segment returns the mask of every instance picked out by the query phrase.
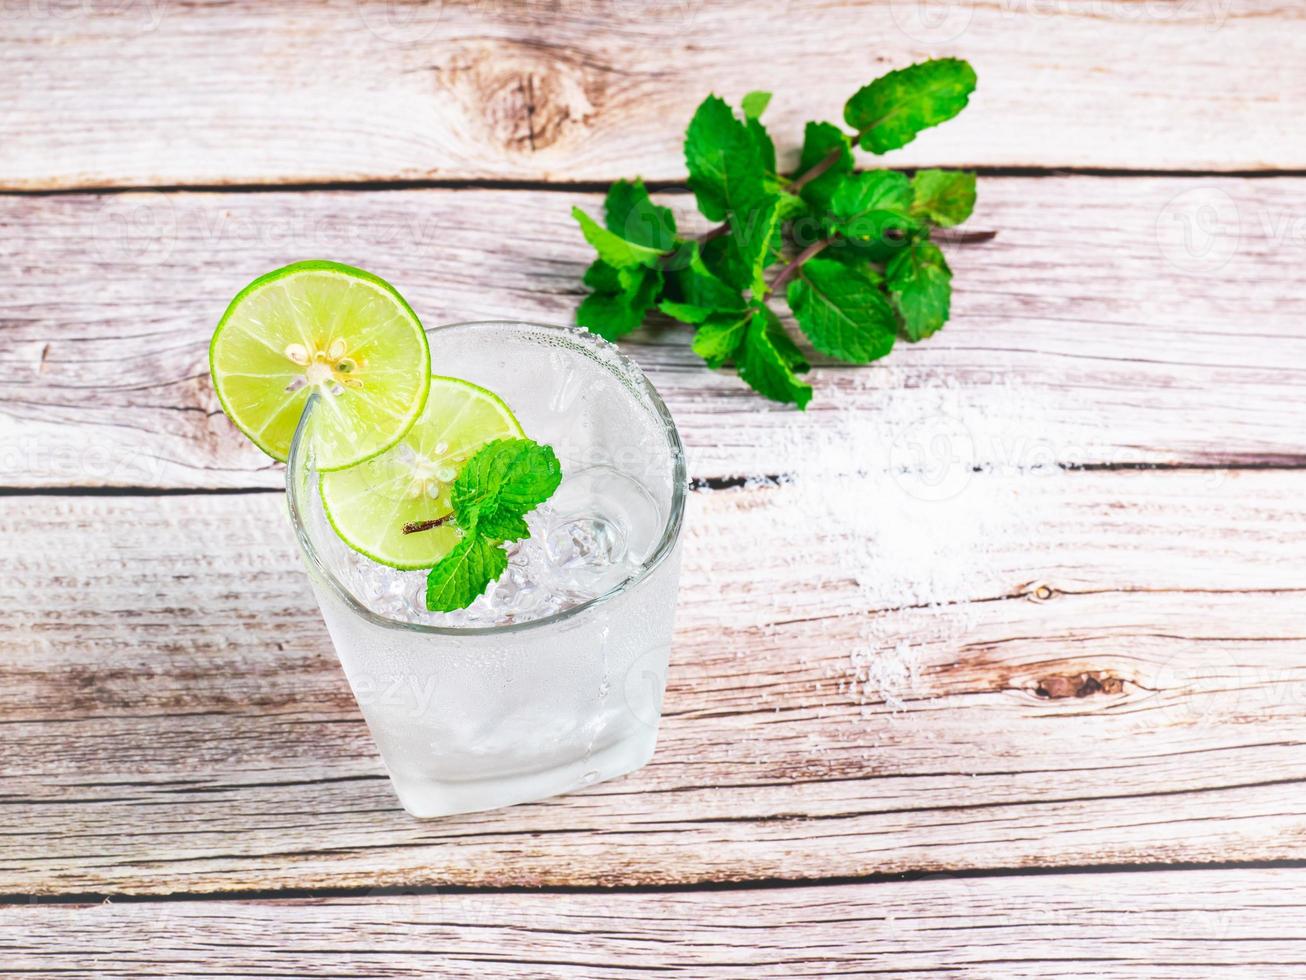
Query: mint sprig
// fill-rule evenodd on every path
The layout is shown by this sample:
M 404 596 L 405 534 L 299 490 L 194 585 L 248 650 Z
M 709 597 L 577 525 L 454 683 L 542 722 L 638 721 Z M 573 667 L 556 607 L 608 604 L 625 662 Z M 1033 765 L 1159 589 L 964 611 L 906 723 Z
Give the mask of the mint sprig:
M 504 543 L 530 537 L 525 515 L 550 498 L 561 482 L 561 467 L 552 449 L 528 439 L 499 439 L 485 445 L 463 465 L 450 489 L 453 519 L 464 534 L 459 543 L 428 572 L 426 602 L 430 611 L 449 612 L 467 607 L 507 570 L 508 558 Z M 410 528 L 416 532 L 443 523 L 447 517 Z
M 681 236 L 670 211 L 653 203 L 641 180 L 617 182 L 607 194 L 603 226 L 577 208 L 572 212 L 599 256 L 583 280 L 592 290 L 577 310 L 577 323 L 613 341 L 631 332 L 654 310 L 695 328 L 693 348 L 712 369 L 733 366 L 744 381 L 768 398 L 805 408 L 813 389 L 799 378 L 810 366 L 767 302 L 773 292 L 784 296 L 797 323 L 815 351 L 861 365 L 887 355 L 898 337 L 912 343 L 936 333 L 950 312 L 951 273 L 941 251 L 929 239 L 934 228 L 955 226 L 970 216 L 976 202 L 974 173 L 925 169 L 911 177 L 894 170 L 854 171 L 854 146 L 879 154 L 905 145 L 925 129 L 952 118 L 965 107 L 977 81 L 969 63 L 951 58 L 924 62 L 891 72 L 858 90 L 846 103 L 843 116 L 853 133 L 827 121 L 807 123 L 797 172 L 788 176 L 777 171 L 775 144 L 760 119 L 773 97 L 768 92 L 750 92 L 741 99 L 742 115 L 715 94 L 704 100 L 691 119 L 684 144 L 688 181 L 700 211 L 717 226 L 694 238 Z

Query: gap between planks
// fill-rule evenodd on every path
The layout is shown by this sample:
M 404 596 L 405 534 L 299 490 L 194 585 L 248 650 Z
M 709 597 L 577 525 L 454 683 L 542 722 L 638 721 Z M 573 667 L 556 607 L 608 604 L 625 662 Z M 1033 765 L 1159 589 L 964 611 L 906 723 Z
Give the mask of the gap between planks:
M 562 895 L 646 895 L 760 891 L 773 892 L 814 888 L 904 884 L 938 879 L 941 875 L 959 881 L 992 879 L 1203 872 L 1306 871 L 1306 859 L 1273 860 L 1064 865 L 945 869 L 940 871 L 910 871 L 850 876 L 833 874 L 822 877 L 764 878 L 667 883 L 618 883 L 607 885 L 503 885 L 499 886 L 423 885 L 370 887 L 333 887 L 218 890 L 207 892 L 140 893 L 125 892 L 13 893 L 0 895 L 0 906 L 130 904 L 220 901 L 247 902 L 406 897 L 429 895 L 535 895 L 543 893 Z
M 302 181 L 297 182 L 92 185 L 48 188 L 0 188 L 0 197 L 31 198 L 89 195 L 106 196 L 140 193 L 227 193 L 234 194 L 331 192 L 380 193 L 391 191 L 432 190 L 464 191 L 487 190 L 571 194 L 606 194 L 613 181 L 442 179 Z M 1069 177 L 1124 178 L 1171 178 L 1184 179 L 1217 178 L 1261 179 L 1306 178 L 1306 169 L 1267 168 L 1261 169 L 1106 168 L 1062 166 L 1056 167 L 997 167 L 962 163 L 948 164 L 948 169 L 970 170 L 980 178 L 1046 178 Z M 688 195 L 684 181 L 648 180 L 644 184 L 650 192 L 679 197 Z M 901 167 L 910 175 L 923 167 Z M 870 161 L 862 160 L 858 169 L 867 169 Z
M 123 497 L 222 496 L 254 494 L 276 494 L 285 492 L 283 486 L 224 487 L 209 488 L 126 486 L 0 487 L 0 497 Z M 1061 464 L 1057 467 L 1064 472 L 1186 472 L 1289 471 L 1306 470 L 1306 459 L 1287 456 L 1281 460 L 1238 462 L 1223 464 L 1177 463 L 1135 463 Z M 755 474 L 733 476 L 692 478 L 689 483 L 690 492 L 719 492 L 777 485 L 790 478 L 791 474 Z M 973 471 L 982 474 L 982 467 Z
M 1306 939 L 1301 930 L 1306 884 L 1288 868 L 970 878 L 941 874 L 908 881 L 803 886 L 794 889 L 579 893 L 385 893 L 326 898 L 47 905 L 6 908 L 0 923 L 0 941 L 10 970 L 100 979 L 137 977 L 144 966 L 176 974 L 201 972 L 231 977 L 278 976 L 346 978 L 456 976 L 636 977 L 656 973 L 696 977 L 748 978 L 944 972 L 980 980 L 1092 976 L 1163 980 L 1254 969 L 1256 977 L 1297 979 L 1306 963 Z

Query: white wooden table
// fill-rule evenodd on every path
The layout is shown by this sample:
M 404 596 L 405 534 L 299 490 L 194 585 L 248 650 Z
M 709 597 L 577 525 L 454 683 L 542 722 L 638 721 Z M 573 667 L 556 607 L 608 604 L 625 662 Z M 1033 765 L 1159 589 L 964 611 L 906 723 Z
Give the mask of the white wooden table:
M 10 3 L 0 24 L 0 906 L 0 974 L 82 976 L 785 975 L 946 971 L 968 976 L 1299 977 L 1306 973 L 1306 136 L 1306 13 L 1272 0 L 1067 0 L 1055 3 L 717 2 L 174 3 L 151 0 Z M 708 92 L 776 91 L 767 122 L 790 160 L 803 119 L 834 116 L 850 90 L 889 68 L 940 53 L 971 59 L 981 84 L 968 112 L 891 159 L 898 165 L 979 166 L 981 203 L 969 226 L 998 231 L 993 242 L 945 247 L 957 277 L 953 320 L 941 335 L 864 369 L 817 362 L 815 401 L 804 415 L 761 401 L 732 376 L 707 372 L 674 328 L 642 330 L 625 344 L 667 399 L 689 448 L 693 484 L 677 634 L 659 752 L 641 773 L 546 803 L 430 822 L 412 821 L 396 804 L 307 589 L 283 514 L 280 473 L 225 422 L 207 379 L 206 341 L 233 289 L 276 264 L 321 255 L 367 267 L 399 285 L 428 323 L 505 317 L 569 323 L 588 251 L 567 214 L 574 203 L 594 209 L 608 180 L 640 174 L 686 215 L 680 140 L 693 106 Z

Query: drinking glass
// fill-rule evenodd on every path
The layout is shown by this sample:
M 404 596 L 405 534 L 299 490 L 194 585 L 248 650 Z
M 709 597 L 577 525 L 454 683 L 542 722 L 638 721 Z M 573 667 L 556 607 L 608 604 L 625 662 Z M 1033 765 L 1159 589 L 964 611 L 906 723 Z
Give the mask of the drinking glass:
M 655 748 L 673 629 L 686 484 L 684 448 L 664 403 L 636 365 L 610 344 L 587 332 L 512 321 L 449 325 L 429 331 L 433 373 L 477 383 L 504 398 L 530 438 L 555 448 L 564 479 L 552 498 L 531 517 L 533 533 L 502 578 L 469 611 L 449 615 L 427 614 L 422 601 L 425 572 L 398 572 L 354 553 L 334 534 L 322 510 L 311 432 L 316 413 L 331 410 L 321 393 L 310 398 L 293 443 L 287 473 L 290 513 L 310 579 L 336 652 L 403 806 L 416 817 L 434 817 L 537 800 L 633 772 L 648 762 Z

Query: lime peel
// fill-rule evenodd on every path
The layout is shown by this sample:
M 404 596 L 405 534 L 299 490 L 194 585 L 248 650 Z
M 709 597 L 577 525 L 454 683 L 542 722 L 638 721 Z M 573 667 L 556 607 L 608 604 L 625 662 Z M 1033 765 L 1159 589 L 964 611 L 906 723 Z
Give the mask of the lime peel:
M 396 289 L 379 277 L 344 264 L 320 259 L 291 264 L 255 279 L 234 297 L 216 328 L 209 349 L 210 370 L 220 406 L 236 427 L 266 454 L 284 463 L 309 394 L 322 393 L 322 409 L 314 426 L 314 457 L 320 471 L 343 469 L 382 454 L 401 439 L 423 413 L 429 389 L 430 348 L 420 320 Z

